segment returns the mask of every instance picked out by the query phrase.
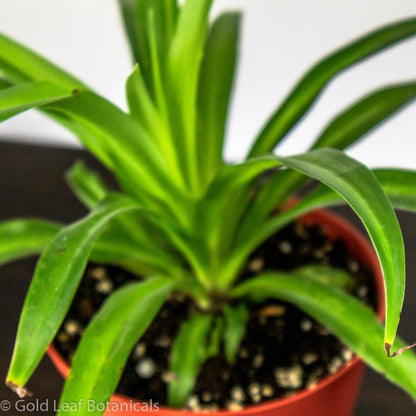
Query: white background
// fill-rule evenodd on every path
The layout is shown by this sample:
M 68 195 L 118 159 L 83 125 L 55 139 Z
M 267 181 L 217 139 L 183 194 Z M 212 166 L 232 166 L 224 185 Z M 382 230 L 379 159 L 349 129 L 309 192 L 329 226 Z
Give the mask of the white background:
M 415 0 L 354 0 L 342 1 L 326 0 L 216 0 L 214 12 L 225 9 L 242 9 L 245 15 L 241 54 L 241 62 L 226 150 L 227 158 L 235 160 L 244 155 L 250 142 L 269 114 L 285 96 L 293 84 L 314 61 L 342 44 L 379 25 L 416 14 Z M 0 30 L 37 50 L 75 74 L 101 93 L 124 108 L 124 80 L 132 68 L 119 19 L 115 0 L 1 0 L 0 5 Z M 326 91 L 322 99 L 302 125 L 283 146 L 281 153 L 288 154 L 303 151 L 330 119 L 345 106 L 371 90 L 385 83 L 416 79 L 416 38 L 405 42 L 337 78 Z M 415 136 L 416 116 L 416 103 L 369 136 L 367 140 L 352 149 L 351 154 L 372 166 L 399 166 L 416 168 Z M 76 146 L 76 140 L 68 133 L 32 111 L 0 125 L 0 140 L 8 139 Z

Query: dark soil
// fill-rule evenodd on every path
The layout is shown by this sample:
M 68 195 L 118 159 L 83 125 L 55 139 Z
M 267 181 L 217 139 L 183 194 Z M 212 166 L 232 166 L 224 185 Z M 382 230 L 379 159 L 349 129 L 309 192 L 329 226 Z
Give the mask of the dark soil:
M 352 352 L 324 327 L 292 305 L 275 301 L 267 301 L 260 305 L 252 306 L 246 335 L 240 348 L 236 362 L 232 367 L 221 357 L 211 359 L 205 363 L 187 408 L 195 410 L 215 410 L 222 408 L 237 410 L 244 406 L 290 395 L 302 389 L 313 388 L 324 376 L 337 372 L 342 366 L 353 358 Z M 311 263 L 329 265 L 344 269 L 355 276 L 357 282 L 352 290 L 353 294 L 374 308 L 377 303 L 376 292 L 368 269 L 346 254 L 344 243 L 339 240 L 329 242 L 319 227 L 296 224 L 286 228 L 270 239 L 253 254 L 241 279 L 265 270 L 288 270 Z M 181 324 L 194 307 L 190 300 L 179 294 L 171 296 L 130 356 L 117 391 L 125 395 L 142 400 L 166 405 L 167 383 L 173 377 L 169 370 L 169 355 L 172 342 Z M 135 280 L 134 276 L 115 268 L 89 265 L 70 311 L 55 341 L 56 347 L 70 363 L 83 331 L 91 317 L 113 290 L 131 280 Z

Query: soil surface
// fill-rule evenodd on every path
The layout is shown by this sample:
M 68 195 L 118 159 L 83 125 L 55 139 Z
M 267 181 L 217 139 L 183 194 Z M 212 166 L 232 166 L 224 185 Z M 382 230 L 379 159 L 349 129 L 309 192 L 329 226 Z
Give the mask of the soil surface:
M 187 407 L 193 410 L 217 410 L 221 408 L 236 410 L 248 405 L 260 403 L 272 399 L 291 395 L 303 389 L 312 389 L 326 375 L 335 373 L 353 358 L 353 353 L 324 327 L 295 307 L 286 303 L 269 300 L 260 305 L 252 305 L 246 335 L 239 350 L 235 364 L 231 366 L 221 357 L 210 359 L 205 363 Z M 351 290 L 352 294 L 373 307 L 377 304 L 376 293 L 369 270 L 348 255 L 341 240 L 329 241 L 319 227 L 294 224 L 282 230 L 260 247 L 251 257 L 240 280 L 266 270 L 289 270 L 309 264 L 329 265 L 346 270 L 357 279 Z M 195 307 L 191 301 L 180 294 L 174 294 L 168 300 L 131 354 L 120 382 L 117 391 L 125 395 L 145 401 L 166 405 L 167 395 L 167 383 L 174 377 L 169 371 L 169 359 L 172 342 L 181 324 Z M 72 306 L 55 340 L 55 344 L 64 357 L 70 362 L 83 331 L 90 319 L 109 294 L 119 287 L 137 278 L 119 269 L 90 265 L 87 269 Z

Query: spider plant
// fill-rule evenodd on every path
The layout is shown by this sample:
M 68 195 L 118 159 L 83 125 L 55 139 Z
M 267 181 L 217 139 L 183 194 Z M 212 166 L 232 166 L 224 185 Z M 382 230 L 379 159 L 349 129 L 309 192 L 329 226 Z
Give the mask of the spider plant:
M 369 33 L 320 60 L 299 81 L 260 132 L 244 162 L 231 164 L 223 160 L 223 145 L 237 59 L 241 13 L 225 13 L 210 22 L 211 0 L 186 0 L 182 6 L 175 0 L 119 0 L 135 66 L 125 85 L 129 112 L 123 111 L 71 75 L 5 35 L 0 35 L 0 117 L 2 121 L 34 107 L 72 132 L 88 150 L 116 177 L 120 190 L 110 191 L 98 175 L 79 162 L 67 173 L 68 184 L 89 210 L 89 215 L 67 226 L 31 218 L 9 220 L 0 224 L 0 262 L 5 263 L 28 255 L 41 254 L 23 307 L 7 384 L 22 397 L 29 391 L 24 387 L 56 334 L 70 306 L 88 261 L 114 265 L 134 273 L 138 280 L 112 293 L 89 325 L 79 345 L 61 399 L 63 403 L 109 400 L 116 388 L 130 351 L 154 318 L 171 292 L 181 292 L 193 298 L 199 309 L 182 326 L 172 348 L 171 368 L 177 377 L 169 384 L 169 404 L 173 407 L 184 407 L 204 360 L 223 349 L 228 360 L 232 363 L 245 330 L 248 302 L 260 302 L 267 297 L 291 302 L 324 324 L 374 368 L 416 398 L 416 358 L 396 336 L 405 288 L 405 263 L 403 239 L 394 208 L 416 211 L 416 172 L 397 169 L 372 170 L 343 152 L 416 97 L 416 80 L 382 87 L 352 104 L 326 126 L 309 151 L 285 158 L 272 152 L 307 113 L 331 80 L 343 71 L 416 34 L 416 18 L 396 22 Z M 251 253 L 278 230 L 312 210 L 346 203 L 357 213 L 366 228 L 377 253 L 384 276 L 387 310 L 383 326 L 372 311 L 331 281 L 334 269 L 312 266 L 291 272 L 268 271 L 240 282 L 239 277 Z M 297 204 L 276 214 L 275 210 L 313 179 L 321 182 Z M 77 415 L 90 414 L 85 406 Z M 62 407 L 58 415 L 71 414 Z

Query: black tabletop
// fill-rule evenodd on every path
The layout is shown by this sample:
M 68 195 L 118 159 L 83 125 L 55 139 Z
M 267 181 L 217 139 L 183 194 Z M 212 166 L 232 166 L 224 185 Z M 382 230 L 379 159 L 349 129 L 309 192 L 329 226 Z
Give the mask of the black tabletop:
M 74 221 L 85 213 L 84 209 L 71 193 L 64 181 L 63 174 L 76 159 L 82 159 L 91 166 L 103 171 L 102 167 L 89 156 L 80 150 L 36 146 L 3 142 L 0 146 L 0 220 L 21 216 L 34 216 L 66 222 Z M 35 259 L 28 259 L 0 267 L 0 381 L 5 379 L 11 355 L 20 311 L 35 264 Z M 356 416 L 401 416 L 416 415 L 416 406 L 408 396 L 369 369 L 366 374 L 355 413 Z M 53 407 L 54 400 L 58 400 L 62 386 L 62 380 L 48 359 L 44 358 L 27 387 L 34 392 L 38 405 L 48 402 L 48 410 L 26 407 L 24 411 L 14 404 L 18 398 L 0 382 L 0 413 L 10 416 L 31 414 L 38 415 L 55 415 Z M 408 341 L 416 341 L 415 321 L 416 309 L 416 217 L 408 213 L 399 213 L 399 218 L 403 227 L 407 253 L 408 280 L 405 304 L 399 333 Z M 341 213 L 358 225 L 358 222 L 348 209 L 341 209 Z M 12 409 L 6 412 L 1 407 L 4 400 L 13 402 Z

